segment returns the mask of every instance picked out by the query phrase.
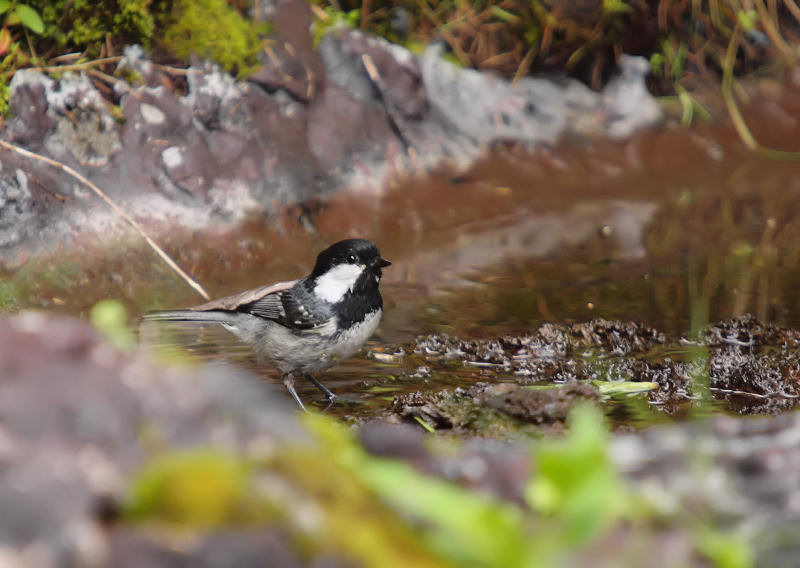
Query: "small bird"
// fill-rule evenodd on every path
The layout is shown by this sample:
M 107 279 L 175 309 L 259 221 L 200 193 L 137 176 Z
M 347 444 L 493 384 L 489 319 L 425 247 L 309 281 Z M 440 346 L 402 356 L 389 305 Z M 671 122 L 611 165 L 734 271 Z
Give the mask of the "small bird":
M 303 279 L 267 285 L 186 309 L 149 313 L 142 318 L 149 321 L 217 322 L 252 347 L 258 356 L 282 371 L 284 384 L 301 409 L 306 410 L 294 387 L 295 375 L 303 375 L 325 394 L 330 403 L 337 396 L 310 374 L 325 370 L 356 353 L 377 328 L 382 314 L 382 298 L 378 288 L 383 269 L 392 263 L 381 257 L 379 250 L 373 242 L 363 239 L 348 239 L 337 242 L 319 254 L 312 272 Z

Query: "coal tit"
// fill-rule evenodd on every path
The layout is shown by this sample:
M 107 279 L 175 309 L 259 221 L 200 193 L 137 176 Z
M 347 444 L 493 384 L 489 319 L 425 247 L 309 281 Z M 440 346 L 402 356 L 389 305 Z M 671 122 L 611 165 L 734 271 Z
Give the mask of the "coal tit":
M 295 375 L 303 375 L 325 394 L 330 402 L 336 396 L 311 374 L 331 367 L 356 353 L 377 328 L 382 314 L 382 299 L 378 287 L 383 269 L 392 263 L 382 258 L 376 244 L 365 239 L 347 239 L 334 244 L 319 254 L 311 274 L 299 280 L 267 285 L 187 309 L 149 313 L 143 319 L 151 321 L 183 321 L 219 323 L 253 348 L 257 355 L 280 370 L 286 387 L 301 409 L 305 408 L 294 388 Z

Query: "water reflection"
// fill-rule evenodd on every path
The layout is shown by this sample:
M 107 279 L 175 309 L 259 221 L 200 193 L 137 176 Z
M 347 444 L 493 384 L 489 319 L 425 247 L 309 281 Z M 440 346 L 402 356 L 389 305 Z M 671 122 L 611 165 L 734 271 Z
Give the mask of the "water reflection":
M 467 172 L 439 171 L 394 180 L 383 189 L 365 188 L 337 192 L 323 202 L 285 211 L 281 215 L 254 219 L 240 231 L 171 232 L 166 244 L 180 263 L 217 296 L 307 273 L 317 251 L 344 236 L 372 237 L 394 263 L 384 277 L 385 317 L 373 347 L 404 343 L 425 332 L 449 332 L 470 338 L 529 332 L 545 322 L 582 321 L 597 317 L 640 321 L 676 337 L 688 333 L 700 323 L 752 313 L 759 319 L 798 329 L 800 321 L 800 164 L 771 162 L 745 151 L 728 126 L 699 125 L 689 129 L 664 127 L 623 143 L 572 143 L 530 154 L 502 148 Z M 134 312 L 193 305 L 199 300 L 145 250 L 126 243 L 116 250 L 82 250 L 80 262 L 52 263 L 28 270 L 17 286 L 19 303 L 81 313 L 103 297 L 122 297 Z M 406 359 L 385 368 L 368 359 L 357 358 L 334 369 L 325 380 L 335 390 L 362 401 L 385 400 L 394 393 L 437 382 L 437 376 L 413 377 L 420 362 Z M 220 356 L 266 373 L 247 352 L 222 330 L 181 343 L 203 357 Z M 774 146 L 790 147 L 800 136 L 798 124 L 758 124 Z M 448 374 L 448 385 L 456 385 L 462 378 L 455 372 Z M 365 373 L 382 379 L 363 386 Z M 750 123 L 759 123 L 756 109 Z

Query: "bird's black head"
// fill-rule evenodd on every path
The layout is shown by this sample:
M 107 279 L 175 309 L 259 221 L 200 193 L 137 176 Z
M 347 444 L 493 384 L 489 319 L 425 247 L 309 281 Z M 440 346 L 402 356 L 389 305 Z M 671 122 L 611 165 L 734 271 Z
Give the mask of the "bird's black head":
M 378 247 L 371 241 L 363 239 L 346 239 L 336 243 L 319 253 L 313 270 L 310 276 L 315 279 L 327 273 L 336 266 L 344 264 L 363 266 L 371 273 L 379 277 L 382 275 L 382 268 L 392 264 L 381 257 Z

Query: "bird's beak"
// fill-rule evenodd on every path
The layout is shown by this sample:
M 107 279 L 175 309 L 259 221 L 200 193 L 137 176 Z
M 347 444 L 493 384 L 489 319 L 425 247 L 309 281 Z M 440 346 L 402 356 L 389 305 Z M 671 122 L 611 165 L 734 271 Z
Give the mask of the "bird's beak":
M 378 259 L 373 260 L 372 265 L 375 268 L 383 268 L 391 265 L 392 263 L 391 262 L 380 257 L 376 258 Z

